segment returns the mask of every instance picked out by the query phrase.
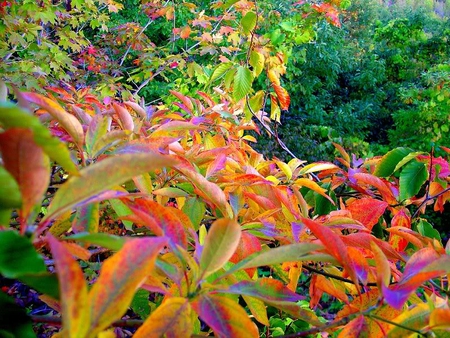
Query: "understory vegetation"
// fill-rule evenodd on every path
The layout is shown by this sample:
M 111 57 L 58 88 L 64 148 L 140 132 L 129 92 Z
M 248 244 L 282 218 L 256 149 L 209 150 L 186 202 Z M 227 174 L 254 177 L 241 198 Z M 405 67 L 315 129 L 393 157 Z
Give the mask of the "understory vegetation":
M 450 190 L 450 26 L 448 1 L 378 1 L 374 0 L 262 1 L 59 0 L 0 1 L 0 337 L 68 337 L 72 338 L 149 337 L 447 337 L 450 330 L 449 282 L 450 248 L 448 221 Z

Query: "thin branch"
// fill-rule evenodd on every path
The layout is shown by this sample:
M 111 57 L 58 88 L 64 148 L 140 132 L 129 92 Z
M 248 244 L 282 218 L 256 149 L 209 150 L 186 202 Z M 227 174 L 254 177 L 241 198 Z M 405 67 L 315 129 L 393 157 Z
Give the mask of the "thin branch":
M 149 26 L 153 21 L 151 18 L 147 23 L 136 36 L 135 38 L 137 38 L 144 33 L 144 32 Z M 131 49 L 131 43 L 128 48 L 124 54 L 119 64 L 119 66 L 122 66 L 125 61 L 125 60 Z
M 31 316 L 30 316 L 32 321 L 36 323 L 43 323 L 58 327 L 62 326 L 62 321 L 61 317 L 57 316 L 39 316 L 33 315 Z M 112 327 L 132 327 L 137 328 L 141 326 L 145 322 L 142 320 L 132 320 L 128 319 L 130 320 L 120 320 L 116 321 L 111 324 Z
M 395 322 L 393 322 L 380 316 L 368 313 L 368 314 L 364 315 L 370 318 L 378 320 L 389 324 L 403 329 L 406 330 L 419 334 L 421 336 L 426 336 L 422 331 L 411 328 Z
M 277 336 L 280 338 L 291 338 L 304 337 L 326 331 L 327 330 L 336 327 L 345 325 L 349 322 L 355 317 L 361 314 L 355 314 L 357 315 L 353 315 L 345 317 L 341 319 L 322 326 L 314 327 L 310 329 L 292 334 Z
M 352 280 L 344 278 L 340 276 L 335 275 L 319 270 L 307 265 L 306 265 L 302 267 L 309 271 L 315 273 L 334 279 L 348 283 L 355 284 Z M 377 286 L 377 283 L 369 283 L 365 284 L 359 283 L 359 285 L 364 286 Z M 391 284 L 396 284 L 395 282 Z
M 413 215 L 412 218 L 413 219 L 417 217 L 420 210 L 423 206 L 431 200 L 432 200 L 450 191 L 450 186 L 442 191 L 430 197 L 426 198 L 425 199 L 419 206 L 418 208 Z

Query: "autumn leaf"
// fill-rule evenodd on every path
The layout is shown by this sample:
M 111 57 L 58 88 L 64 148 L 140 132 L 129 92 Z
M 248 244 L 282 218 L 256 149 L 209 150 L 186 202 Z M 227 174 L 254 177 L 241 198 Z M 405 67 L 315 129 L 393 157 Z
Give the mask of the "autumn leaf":
M 368 197 L 368 198 L 357 199 L 353 201 L 348 205 L 346 209 L 350 211 L 354 219 L 360 222 L 366 226 L 371 231 L 373 227 L 377 223 L 379 219 L 383 214 L 388 206 L 387 202 Z
M 245 310 L 235 301 L 227 297 L 211 294 L 206 294 L 204 295 L 200 295 L 192 304 L 194 309 L 203 321 L 207 323 L 218 337 L 240 338 L 243 337 L 259 337 L 258 328 L 249 318 Z
M 27 129 L 19 128 L 11 128 L 0 134 L 0 151 L 2 155 L 3 164 L 7 171 L 13 176 L 19 187 L 22 200 L 20 211 L 20 215 L 24 221 L 26 221 L 35 205 L 41 202 L 44 194 L 47 190 L 50 178 L 50 163 L 49 158 L 44 152 L 41 147 L 35 143 L 33 132 Z
M 79 338 L 88 336 L 90 323 L 91 310 L 89 306 L 87 286 L 84 277 L 83 273 L 80 267 L 64 244 L 60 242 L 49 234 L 46 239 L 50 246 L 54 259 L 59 281 L 61 298 L 61 312 L 63 320 L 63 330 L 68 337 Z
M 129 306 L 137 289 L 153 271 L 156 258 L 162 249 L 167 243 L 167 239 L 163 237 L 155 238 L 141 238 L 131 239 L 126 242 L 121 250 L 105 261 L 102 265 L 99 276 L 89 293 L 89 298 L 88 303 L 90 307 L 91 317 L 91 322 L 89 330 L 89 337 L 95 337 L 95 335 L 105 329 L 113 322 L 121 318 Z

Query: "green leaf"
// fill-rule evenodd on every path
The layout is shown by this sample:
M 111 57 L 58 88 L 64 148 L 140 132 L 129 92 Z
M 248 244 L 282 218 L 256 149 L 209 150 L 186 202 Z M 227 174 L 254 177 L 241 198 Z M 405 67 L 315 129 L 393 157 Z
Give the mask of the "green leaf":
M 13 338 L 17 337 L 26 338 L 35 338 L 36 336 L 33 331 L 31 319 L 27 315 L 25 310 L 15 303 L 14 299 L 8 296 L 0 290 L 0 337 L 9 338 L 9 337 Z
M 110 188 L 124 183 L 134 177 L 150 171 L 175 164 L 175 162 L 172 158 L 155 153 L 146 152 L 146 153 L 123 154 L 107 158 L 88 167 L 84 168 L 80 172 L 80 176 L 73 176 L 58 189 L 48 209 L 48 212 L 43 221 L 50 219 L 61 213 L 71 209 L 78 204 Z
M 22 203 L 22 199 L 18 184 L 12 175 L 2 166 L 0 166 L 0 182 L 3 182 L 0 186 L 0 209 L 20 208 Z
M 428 172 L 425 164 L 417 161 L 413 159 L 410 163 L 405 166 L 400 175 L 400 183 L 399 181 L 400 189 L 400 199 L 403 200 L 410 198 L 416 195 L 419 191 L 422 186 L 428 178 Z
M 120 217 L 126 216 L 131 214 L 131 211 L 121 200 L 117 199 L 110 199 L 109 202 L 119 218 Z M 126 220 L 122 220 L 122 222 L 127 230 L 132 230 L 132 228 L 133 222 Z
M 43 259 L 36 251 L 29 238 L 21 236 L 16 231 L 2 231 L 0 234 L 0 272 L 4 277 L 13 279 L 26 274 L 35 274 L 37 273 L 46 272 L 46 266 Z
M 142 289 L 139 289 L 134 296 L 130 306 L 133 311 L 141 317 L 141 319 L 145 319 L 149 316 L 150 312 L 150 307 L 149 298 L 150 292 L 146 290 Z
M 33 132 L 34 140 L 46 153 L 50 158 L 62 166 L 70 173 L 76 175 L 78 174 L 78 170 L 72 159 L 69 151 L 65 144 L 58 139 L 52 136 L 47 128 L 42 125 L 37 117 L 31 115 L 13 104 L 4 102 L 0 102 L 0 125 L 4 127 L 5 129 L 10 128 L 18 127 L 31 129 Z
M 250 34 L 254 29 L 256 25 L 257 20 L 257 16 L 256 13 L 250 11 L 246 13 L 246 14 L 241 20 L 241 24 L 243 28 L 244 33 L 246 34 Z
M 114 251 L 118 251 L 122 248 L 126 241 L 125 237 L 116 236 L 104 233 L 80 233 L 64 238 L 70 240 L 75 240 L 80 242 L 87 243 L 93 245 L 97 245 Z
M 243 66 L 239 66 L 234 77 L 233 97 L 236 102 L 240 100 L 250 93 L 251 87 L 253 80 L 253 75 L 251 71 L 247 68 Z
M 188 198 L 182 208 L 182 211 L 188 216 L 191 221 L 193 225 L 195 230 L 197 231 L 201 222 L 202 221 L 206 211 L 205 203 L 201 201 L 202 200 L 196 197 L 190 197 L 192 198 Z
M 423 154 L 427 154 L 424 152 L 411 152 L 411 153 L 404 157 L 396 166 L 394 170 L 394 172 L 395 172 L 412 160 L 416 158 L 417 156 Z
M 200 260 L 200 267 L 204 274 L 203 275 L 205 278 L 225 265 L 232 256 L 238 246 L 241 235 L 241 227 L 236 221 L 229 219 L 222 218 L 215 221 L 210 228 L 206 237 L 204 246 Z
M 411 150 L 408 148 L 400 147 L 386 153 L 378 164 L 375 170 L 374 175 L 380 177 L 387 177 L 393 174 L 397 166 L 401 160 L 411 153 Z
M 418 226 L 417 224 L 417 229 L 420 234 L 427 237 L 436 239 L 441 242 L 441 238 L 439 232 L 435 229 L 433 227 L 429 222 L 423 219 L 420 219 Z
M 209 78 L 208 84 L 210 84 L 217 80 L 218 79 L 224 76 L 227 71 L 233 66 L 233 63 L 229 62 L 227 62 L 225 63 L 219 64 L 215 69 L 211 75 L 210 80 Z
M 261 73 L 264 68 L 265 58 L 263 54 L 256 51 L 252 50 L 250 54 L 250 58 L 249 62 L 253 69 L 255 77 L 258 77 Z

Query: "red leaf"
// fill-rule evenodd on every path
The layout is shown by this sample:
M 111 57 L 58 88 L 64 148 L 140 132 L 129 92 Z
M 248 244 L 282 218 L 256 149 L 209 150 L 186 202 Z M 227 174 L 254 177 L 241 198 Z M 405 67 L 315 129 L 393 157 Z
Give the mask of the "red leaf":
M 358 277 L 352 266 L 350 262 L 350 258 L 348 254 L 347 248 L 340 236 L 335 233 L 327 227 L 306 218 L 301 219 L 305 224 L 311 231 L 323 244 L 326 248 L 328 252 L 338 260 L 345 269 L 351 278 L 355 283 L 358 283 Z
M 20 211 L 21 218 L 25 221 L 36 204 L 41 202 L 43 196 L 47 189 L 50 178 L 50 162 L 48 157 L 41 148 L 35 143 L 33 134 L 29 129 L 16 128 L 12 128 L 0 134 L 0 149 L 2 156 L 4 166 L 15 179 L 19 186 L 22 197 L 22 207 Z
M 371 231 L 373 227 L 378 221 L 385 211 L 388 205 L 386 202 L 378 200 L 371 198 L 364 198 L 355 200 L 347 206 L 347 210 L 351 211 L 352 218 L 360 222 L 366 226 Z
M 348 323 L 340 333 L 339 332 L 338 338 L 360 338 L 369 337 L 368 332 L 369 334 L 369 326 L 364 316 L 362 314 Z
M 242 232 L 240 241 L 238 247 L 233 255 L 230 259 L 231 262 L 236 263 L 244 259 L 250 255 L 261 250 L 261 244 L 258 238 L 251 234 L 247 232 Z M 257 268 L 251 268 L 245 270 L 251 278 L 254 274 Z
M 386 202 L 391 205 L 395 205 L 398 203 L 394 195 L 392 190 L 390 188 L 389 183 L 373 175 L 364 173 L 354 173 L 354 178 L 360 182 L 376 187 Z

